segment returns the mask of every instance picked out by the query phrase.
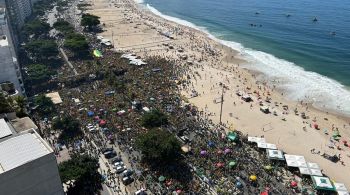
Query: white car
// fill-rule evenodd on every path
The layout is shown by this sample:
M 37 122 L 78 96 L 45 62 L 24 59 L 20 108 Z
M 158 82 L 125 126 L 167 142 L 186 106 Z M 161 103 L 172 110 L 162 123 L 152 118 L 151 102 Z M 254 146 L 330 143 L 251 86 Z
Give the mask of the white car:
M 118 174 L 123 172 L 126 168 L 125 166 L 119 166 L 114 169 L 116 169 L 116 173 L 118 173 Z
M 119 162 L 114 163 L 114 167 L 124 166 L 123 165 L 125 164 L 121 161 Z

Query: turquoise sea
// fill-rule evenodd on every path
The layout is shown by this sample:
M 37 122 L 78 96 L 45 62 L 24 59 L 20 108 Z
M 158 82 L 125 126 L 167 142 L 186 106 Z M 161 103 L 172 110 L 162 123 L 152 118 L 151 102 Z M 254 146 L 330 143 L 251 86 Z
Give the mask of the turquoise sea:
M 350 1 L 333 0 L 329 1 L 309 0 L 247 0 L 243 1 L 237 0 L 144 0 L 143 5 L 154 13 L 170 20 L 186 25 L 199 28 L 218 39 L 225 44 L 240 51 L 243 56 L 250 61 L 248 68 L 259 70 L 268 78 L 279 81 L 279 88 L 286 91 L 289 97 L 294 100 L 307 99 L 319 107 L 323 107 L 350 115 Z

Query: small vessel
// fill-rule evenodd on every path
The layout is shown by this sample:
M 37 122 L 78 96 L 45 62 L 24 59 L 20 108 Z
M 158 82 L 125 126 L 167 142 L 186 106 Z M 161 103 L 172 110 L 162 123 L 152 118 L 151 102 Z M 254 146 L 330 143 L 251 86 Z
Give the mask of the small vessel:
M 317 22 L 319 20 L 315 17 L 314 16 L 313 22 Z
M 292 15 L 290 14 L 286 14 L 286 17 L 290 17 Z
M 333 31 L 329 33 L 333 36 L 337 35 L 336 34 L 336 33 L 337 32 Z

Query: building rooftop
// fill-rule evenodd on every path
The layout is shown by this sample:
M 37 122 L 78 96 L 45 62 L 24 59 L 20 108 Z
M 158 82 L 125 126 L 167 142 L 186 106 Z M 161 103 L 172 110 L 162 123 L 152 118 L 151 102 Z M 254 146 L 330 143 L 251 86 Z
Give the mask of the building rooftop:
M 14 128 L 18 133 L 26 130 L 31 129 L 37 130 L 38 128 L 34 123 L 29 117 L 24 117 L 22 118 L 17 118 L 13 120 L 11 120 L 11 123 Z
M 0 139 L 10 136 L 13 134 L 11 129 L 8 125 L 4 119 L 0 119 Z
M 29 133 L 29 132 L 11 138 L 1 142 L 0 145 L 0 173 L 5 172 L 12 169 L 22 165 L 46 155 L 53 151 L 49 148 L 47 146 L 36 132 Z

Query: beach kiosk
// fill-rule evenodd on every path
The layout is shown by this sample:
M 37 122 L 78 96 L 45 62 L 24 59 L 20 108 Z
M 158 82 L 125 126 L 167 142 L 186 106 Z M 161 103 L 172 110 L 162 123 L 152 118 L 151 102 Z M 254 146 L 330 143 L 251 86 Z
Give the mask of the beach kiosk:
M 280 150 L 271 149 L 267 149 L 267 155 L 269 159 L 274 160 L 285 160 L 284 155 L 283 157 L 283 152 Z
M 336 190 L 338 195 L 350 195 L 349 191 L 347 189 L 343 183 L 338 183 L 334 182 L 333 184 Z
M 332 183 L 328 177 L 313 176 L 311 177 L 314 185 L 314 187 L 316 190 L 325 191 L 333 191 L 335 192 L 336 190 Z

